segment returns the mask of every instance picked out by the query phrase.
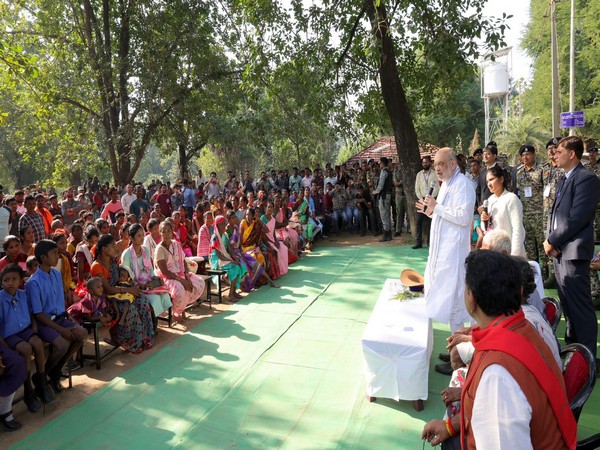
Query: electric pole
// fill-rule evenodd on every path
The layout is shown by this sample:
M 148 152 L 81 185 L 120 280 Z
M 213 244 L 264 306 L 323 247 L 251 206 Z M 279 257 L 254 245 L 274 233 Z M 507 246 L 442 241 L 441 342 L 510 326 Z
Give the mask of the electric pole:
M 552 0 L 550 5 L 551 11 L 551 54 L 552 76 L 552 136 L 555 137 L 560 135 L 560 115 L 561 111 L 560 100 L 560 92 L 558 68 L 558 51 L 556 25 L 556 0 Z
M 571 9 L 570 32 L 570 70 L 569 109 L 571 113 L 575 110 L 574 104 L 575 78 L 575 0 L 571 0 Z M 574 127 L 569 128 L 569 135 L 573 136 L 575 131 Z

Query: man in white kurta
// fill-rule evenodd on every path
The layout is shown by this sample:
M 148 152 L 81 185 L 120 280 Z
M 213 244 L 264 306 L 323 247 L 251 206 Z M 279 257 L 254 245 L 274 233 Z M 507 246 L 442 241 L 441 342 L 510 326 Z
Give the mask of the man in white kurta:
M 453 333 L 472 320 L 466 311 L 464 303 L 465 273 L 465 260 L 470 251 L 470 243 L 471 227 L 475 202 L 475 193 L 470 182 L 460 171 L 457 164 L 456 156 L 450 148 L 441 148 L 435 156 L 435 168 L 437 177 L 442 183 L 437 199 L 428 195 L 424 201 L 417 202 L 417 208 L 432 218 L 429 255 L 425 272 L 425 298 L 429 315 L 434 320 L 449 324 Z

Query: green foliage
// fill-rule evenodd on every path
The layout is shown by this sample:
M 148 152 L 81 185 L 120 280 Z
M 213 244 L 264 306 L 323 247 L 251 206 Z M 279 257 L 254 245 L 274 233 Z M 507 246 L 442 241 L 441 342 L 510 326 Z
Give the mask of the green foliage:
M 539 150 L 544 150 L 550 131 L 541 124 L 540 118 L 529 115 L 525 115 L 522 117 L 514 116 L 509 118 L 498 131 L 494 137 L 501 152 L 505 152 L 515 163 L 518 159 L 518 151 L 521 146 L 525 144 L 533 145 L 536 149 L 537 154 L 545 154 Z
M 600 17 L 600 3 L 592 0 L 576 0 L 576 29 L 575 42 L 576 46 L 575 73 L 576 86 L 575 91 L 575 110 L 585 110 L 586 118 L 586 127 L 576 131 L 585 136 L 597 136 L 600 132 L 600 103 L 597 96 L 600 91 L 600 73 L 597 69 L 600 58 L 600 36 L 598 32 L 598 17 Z M 522 45 L 533 59 L 533 79 L 529 89 L 525 92 L 523 101 L 525 112 L 540 117 L 540 124 L 550 130 L 552 122 L 551 71 L 551 23 L 548 2 L 544 0 L 532 0 L 530 20 Z M 560 89 L 561 99 L 561 111 L 569 111 L 569 45 L 570 23 L 570 2 L 557 2 L 556 7 Z

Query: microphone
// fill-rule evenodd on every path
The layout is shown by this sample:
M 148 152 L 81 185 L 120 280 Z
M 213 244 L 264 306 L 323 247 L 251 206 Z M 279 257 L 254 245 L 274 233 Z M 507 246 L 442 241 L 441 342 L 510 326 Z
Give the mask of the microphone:
M 482 212 L 488 213 L 488 201 L 486 198 L 483 202 L 482 206 L 483 210 Z M 484 233 L 487 229 L 487 221 L 483 221 L 484 229 Z
M 433 192 L 435 188 L 436 181 L 434 179 L 431 184 L 427 195 L 432 196 Z

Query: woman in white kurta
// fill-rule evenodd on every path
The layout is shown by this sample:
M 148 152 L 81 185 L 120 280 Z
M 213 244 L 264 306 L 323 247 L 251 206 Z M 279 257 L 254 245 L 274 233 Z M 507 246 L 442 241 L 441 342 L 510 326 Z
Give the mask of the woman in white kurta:
M 436 174 L 442 183 L 437 200 L 428 195 L 424 202 L 417 202 L 417 209 L 427 205 L 426 214 L 432 217 L 429 255 L 425 272 L 425 299 L 429 317 L 443 323 L 449 323 L 452 331 L 456 331 L 466 323 L 472 321 L 464 306 L 465 268 L 465 260 L 470 251 L 470 238 L 472 217 L 475 204 L 475 193 L 469 180 L 459 170 L 454 153 L 448 147 L 439 150 L 435 157 Z
M 522 204 L 518 197 L 514 194 L 506 190 L 504 172 L 502 168 L 497 165 L 487 170 L 486 181 L 489 189 L 492 194 L 488 200 L 488 213 L 482 212 L 481 216 L 481 220 L 488 223 L 488 229 L 499 229 L 508 233 L 511 238 L 511 255 L 526 257 L 526 253 L 524 245 L 525 232 L 523 222 Z

